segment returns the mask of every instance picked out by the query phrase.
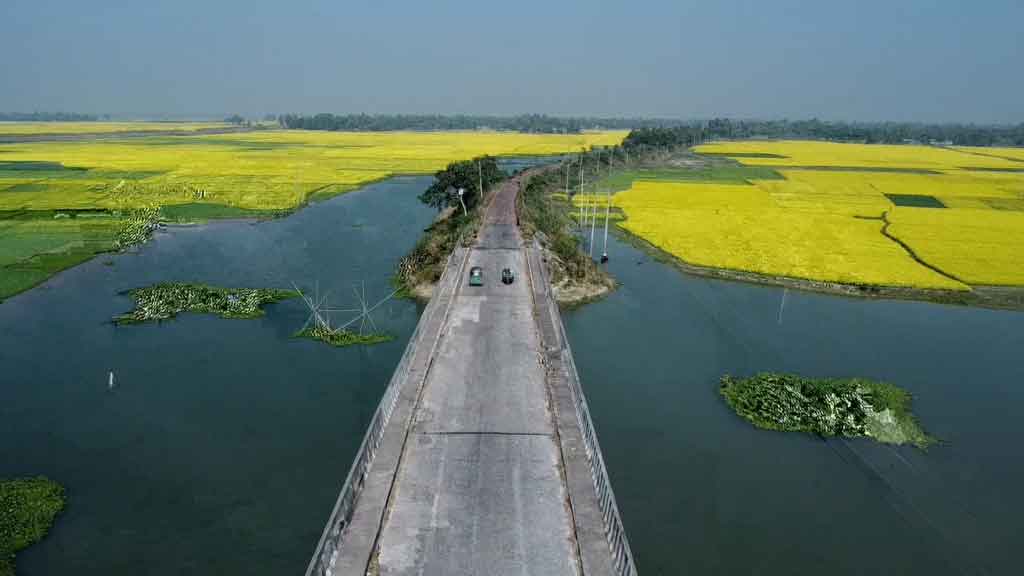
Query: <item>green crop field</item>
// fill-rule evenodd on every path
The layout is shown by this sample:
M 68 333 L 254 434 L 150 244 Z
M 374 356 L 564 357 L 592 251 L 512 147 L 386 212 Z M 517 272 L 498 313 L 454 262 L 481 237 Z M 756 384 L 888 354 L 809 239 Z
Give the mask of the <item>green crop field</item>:
M 430 174 L 450 163 L 483 155 L 506 156 L 553 155 L 620 143 L 626 132 L 595 132 L 549 135 L 502 132 L 391 132 L 369 133 L 290 130 L 269 130 L 242 133 L 89 140 L 28 142 L 0 145 L 0 299 L 25 290 L 59 271 L 115 247 L 117 238 L 136 235 L 128 232 L 130 218 L 141 210 L 158 210 L 162 221 L 174 223 L 203 221 L 216 218 L 264 217 L 284 214 L 314 200 L 324 199 L 397 174 Z M 64 129 L 56 122 L 45 126 L 22 130 Z M 68 131 L 82 131 L 97 124 L 67 127 Z

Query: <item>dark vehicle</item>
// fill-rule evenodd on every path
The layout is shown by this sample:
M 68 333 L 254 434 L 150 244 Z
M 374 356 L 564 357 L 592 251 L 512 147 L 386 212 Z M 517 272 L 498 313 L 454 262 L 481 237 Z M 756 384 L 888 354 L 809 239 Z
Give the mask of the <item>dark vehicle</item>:
M 475 266 L 470 269 L 469 276 L 469 286 L 483 286 L 483 281 L 482 268 L 478 266 Z
M 501 280 L 504 284 L 508 285 L 513 283 L 515 279 L 515 275 L 510 268 L 504 268 L 501 273 Z

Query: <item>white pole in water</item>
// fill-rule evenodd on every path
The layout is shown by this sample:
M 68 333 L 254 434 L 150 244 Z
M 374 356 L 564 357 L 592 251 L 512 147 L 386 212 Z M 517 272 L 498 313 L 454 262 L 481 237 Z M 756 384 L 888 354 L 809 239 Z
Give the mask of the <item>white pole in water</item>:
M 113 389 L 114 387 L 114 372 L 111 370 L 109 373 L 108 385 L 108 389 Z

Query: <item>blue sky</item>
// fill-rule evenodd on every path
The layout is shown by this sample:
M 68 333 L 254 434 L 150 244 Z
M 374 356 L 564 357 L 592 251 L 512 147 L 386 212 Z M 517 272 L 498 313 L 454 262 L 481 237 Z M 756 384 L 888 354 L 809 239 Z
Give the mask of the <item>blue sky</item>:
M 424 1 L 244 1 L 4 0 L 0 13 L 0 111 L 64 110 L 125 115 L 311 112 L 547 114 L 621 116 L 797 118 L 997 122 L 1024 122 L 1024 1 L 1008 0 L 709 1 L 680 0 L 619 2 L 560 0 L 504 2 Z

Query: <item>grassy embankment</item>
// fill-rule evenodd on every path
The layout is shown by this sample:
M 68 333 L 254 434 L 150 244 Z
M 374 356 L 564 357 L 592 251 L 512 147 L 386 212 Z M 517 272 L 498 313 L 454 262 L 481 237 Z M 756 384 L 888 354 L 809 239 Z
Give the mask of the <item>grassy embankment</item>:
M 781 431 L 805 432 L 822 436 L 869 437 L 883 443 L 900 444 L 910 443 L 924 450 L 936 441 L 922 430 L 910 410 L 911 398 L 907 392 L 890 384 L 862 379 L 810 379 L 792 375 L 766 373 L 744 379 L 735 379 L 729 376 L 722 376 L 720 392 L 728 404 L 736 413 L 760 428 Z
M 101 253 L 118 249 L 117 236 L 139 210 L 158 210 L 162 222 L 183 223 L 218 218 L 263 217 L 284 215 L 315 199 L 325 199 L 398 174 L 429 174 L 454 161 L 483 155 L 543 155 L 620 142 L 625 134 L 620 132 L 550 135 L 475 132 L 469 133 L 341 133 L 278 130 L 197 136 L 157 136 L 141 138 L 67 142 L 31 142 L 0 145 L 0 300 L 27 289 L 56 273 Z M 59 123 L 47 123 L 45 128 L 60 131 Z
M 547 253 L 547 263 L 551 278 L 553 292 L 559 304 L 576 305 L 584 303 L 604 295 L 615 287 L 615 281 L 587 255 L 582 252 L 579 240 L 573 233 L 573 217 L 575 212 L 559 186 L 563 183 L 560 169 L 552 169 L 535 174 L 527 181 L 519 198 L 520 223 L 524 236 L 528 239 L 536 235 Z
M 480 226 L 482 210 L 479 206 L 465 215 L 452 210 L 440 215 L 432 225 L 425 229 L 423 234 L 412 251 L 400 260 L 396 274 L 396 283 L 401 289 L 401 296 L 429 299 L 432 294 L 433 287 L 441 277 L 449 255 L 460 242 L 465 246 L 471 245 Z
M 487 208 L 486 191 L 506 179 L 507 175 L 498 169 L 496 162 L 493 158 L 480 158 L 473 160 L 453 163 L 435 174 L 435 182 L 419 197 L 420 201 L 437 208 L 440 212 L 434 222 L 424 232 L 412 250 L 399 261 L 395 277 L 401 296 L 429 299 L 434 287 L 441 277 L 450 254 L 458 245 L 471 246 L 481 225 L 482 218 Z M 477 178 L 477 161 L 487 165 L 487 179 L 479 183 Z M 459 202 L 452 195 L 452 190 L 463 189 L 464 194 Z
M 43 538 L 64 506 L 64 490 L 62 486 L 43 477 L 32 478 L 0 479 L 0 576 L 15 576 L 14 558 L 16 553 Z

